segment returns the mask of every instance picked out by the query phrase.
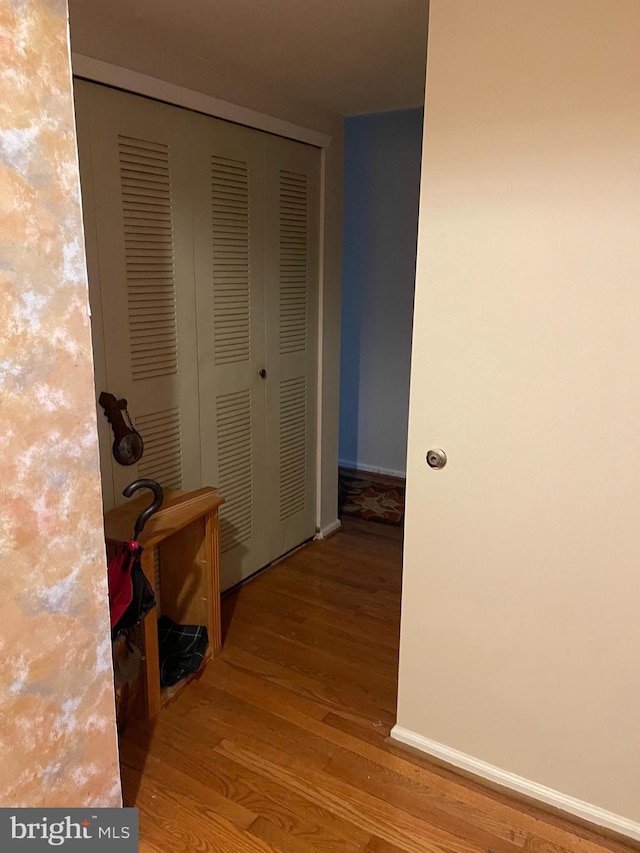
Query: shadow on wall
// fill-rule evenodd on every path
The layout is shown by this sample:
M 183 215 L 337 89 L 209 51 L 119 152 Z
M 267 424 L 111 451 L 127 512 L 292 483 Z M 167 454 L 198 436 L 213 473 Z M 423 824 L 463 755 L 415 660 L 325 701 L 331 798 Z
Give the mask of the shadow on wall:
M 340 464 L 346 467 L 376 470 L 403 476 L 405 469 L 412 324 L 420 177 L 423 112 L 420 108 L 346 118 L 345 123 L 345 151 L 340 420 Z

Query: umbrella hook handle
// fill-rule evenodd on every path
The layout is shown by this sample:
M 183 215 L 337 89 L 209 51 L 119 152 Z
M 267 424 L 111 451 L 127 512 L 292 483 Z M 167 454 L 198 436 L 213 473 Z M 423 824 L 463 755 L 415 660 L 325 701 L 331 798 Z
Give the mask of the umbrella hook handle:
M 150 516 L 154 514 L 161 506 L 163 501 L 164 495 L 163 489 L 157 481 L 150 479 L 139 479 L 126 486 L 122 493 L 126 497 L 130 497 L 137 491 L 143 488 L 147 488 L 153 491 L 154 495 L 154 501 L 139 515 L 135 525 L 133 538 L 137 540 L 145 525 Z

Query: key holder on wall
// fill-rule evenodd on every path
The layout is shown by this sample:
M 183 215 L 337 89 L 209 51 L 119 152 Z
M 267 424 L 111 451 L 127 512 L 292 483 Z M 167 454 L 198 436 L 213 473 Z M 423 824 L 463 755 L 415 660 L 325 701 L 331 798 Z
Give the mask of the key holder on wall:
M 114 434 L 114 440 L 112 448 L 114 458 L 120 464 L 126 466 L 134 464 L 141 458 L 144 448 L 144 443 L 141 435 L 135 428 L 128 412 L 126 399 L 116 399 L 115 395 L 102 391 L 98 401 L 112 427 Z M 123 411 L 129 424 L 127 425 L 123 416 Z

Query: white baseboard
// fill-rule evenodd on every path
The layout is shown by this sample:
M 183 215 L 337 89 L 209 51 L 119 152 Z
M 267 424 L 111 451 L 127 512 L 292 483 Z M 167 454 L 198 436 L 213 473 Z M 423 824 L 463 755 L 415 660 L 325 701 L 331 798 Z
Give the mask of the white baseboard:
M 340 520 L 336 518 L 336 520 L 325 526 L 317 530 L 316 534 L 314 538 L 317 540 L 323 540 L 327 538 L 335 533 L 340 529 L 342 525 Z
M 631 820 L 572 797 L 494 766 L 399 726 L 395 724 L 390 733 L 391 738 L 421 751 L 453 766 L 523 795 L 539 801 L 567 813 L 635 840 L 640 840 L 640 824 Z
M 395 477 L 402 479 L 406 479 L 406 470 L 400 470 L 368 465 L 364 465 L 358 462 L 339 459 L 339 465 L 340 467 L 365 473 L 378 474 Z

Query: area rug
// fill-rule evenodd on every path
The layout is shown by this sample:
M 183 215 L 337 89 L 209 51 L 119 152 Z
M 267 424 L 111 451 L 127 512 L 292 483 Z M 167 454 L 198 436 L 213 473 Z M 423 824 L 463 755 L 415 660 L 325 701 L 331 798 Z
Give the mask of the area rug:
M 360 476 L 356 476 L 339 473 L 339 510 L 340 514 L 393 525 L 399 525 L 403 524 L 405 501 L 405 489 L 403 484 L 396 484 L 392 485 Z

